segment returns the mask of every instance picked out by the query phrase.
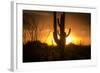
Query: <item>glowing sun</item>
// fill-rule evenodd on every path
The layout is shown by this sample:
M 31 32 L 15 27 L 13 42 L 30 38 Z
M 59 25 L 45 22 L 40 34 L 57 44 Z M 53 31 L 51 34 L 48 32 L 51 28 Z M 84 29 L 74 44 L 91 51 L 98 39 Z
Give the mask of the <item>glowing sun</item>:
M 72 42 L 72 38 L 69 36 L 67 37 L 66 38 L 66 45 L 70 44 Z

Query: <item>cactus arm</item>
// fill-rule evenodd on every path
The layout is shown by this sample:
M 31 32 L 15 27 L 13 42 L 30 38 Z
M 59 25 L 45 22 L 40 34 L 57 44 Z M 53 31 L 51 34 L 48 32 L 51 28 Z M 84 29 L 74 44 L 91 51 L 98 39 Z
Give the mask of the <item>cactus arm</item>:
M 68 37 L 71 31 L 71 28 L 70 28 L 67 35 L 65 36 Z

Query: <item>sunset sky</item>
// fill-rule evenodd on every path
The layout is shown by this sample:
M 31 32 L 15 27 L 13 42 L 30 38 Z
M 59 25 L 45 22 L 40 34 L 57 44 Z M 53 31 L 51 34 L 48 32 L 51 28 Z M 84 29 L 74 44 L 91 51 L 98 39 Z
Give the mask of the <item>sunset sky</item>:
M 45 11 L 35 11 L 23 10 L 23 42 L 27 42 L 32 40 L 31 37 L 32 34 L 31 33 L 32 29 L 34 31 L 37 30 L 36 32 L 37 33 L 36 35 L 33 31 L 33 36 L 33 38 L 34 36 L 35 38 L 37 34 L 37 39 L 38 40 L 39 40 L 44 43 L 47 43 L 49 45 L 55 44 L 54 40 L 53 39 L 53 12 Z M 71 32 L 69 36 L 67 37 L 66 38 L 66 44 L 71 43 L 71 42 L 78 45 L 80 44 L 85 45 L 90 45 L 91 43 L 91 37 L 90 39 L 91 35 L 91 14 L 87 13 L 78 13 L 66 12 L 65 15 L 65 30 L 66 34 L 68 33 L 68 29 L 71 28 Z M 57 15 L 59 17 L 60 12 L 58 12 Z M 37 29 L 36 28 L 37 26 Z

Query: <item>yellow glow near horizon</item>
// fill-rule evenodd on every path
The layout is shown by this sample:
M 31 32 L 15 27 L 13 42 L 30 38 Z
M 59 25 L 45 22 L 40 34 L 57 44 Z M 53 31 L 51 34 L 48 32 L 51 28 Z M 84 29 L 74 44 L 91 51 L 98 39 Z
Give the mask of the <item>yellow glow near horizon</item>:
M 66 38 L 66 45 L 70 44 L 71 43 L 75 44 L 76 45 L 80 45 L 80 39 L 82 39 L 76 36 L 70 35 L 67 37 Z
M 46 41 L 46 42 L 48 45 L 49 46 L 54 45 L 52 46 L 56 46 L 57 45 L 54 40 L 53 37 L 53 33 L 51 32 L 48 37 Z
M 66 45 L 71 44 L 69 43 L 73 42 L 71 37 L 69 36 L 67 37 L 66 38 Z
M 80 39 L 77 37 L 70 35 L 67 37 L 66 38 L 66 45 L 70 44 L 71 43 L 78 45 L 80 44 Z M 46 43 L 50 46 L 53 46 L 51 45 L 56 46 L 57 46 L 56 42 L 55 42 L 53 37 L 53 33 L 51 32 L 48 37 L 46 41 L 44 42 Z M 60 40 L 59 34 L 58 37 Z
M 78 45 L 80 45 L 80 40 L 81 40 L 83 39 L 73 35 L 68 35 L 70 36 L 66 37 L 66 43 L 65 44 L 67 45 L 71 43 Z M 48 44 L 48 46 L 53 46 L 51 45 L 56 46 L 57 46 L 57 45 L 53 37 L 53 32 L 50 32 L 49 36 L 47 38 L 45 42 L 44 40 L 40 42 Z M 32 39 L 28 36 L 28 32 L 27 34 L 27 39 L 24 38 L 24 43 L 26 43 L 30 40 Z M 59 40 L 60 38 L 59 34 L 58 36 L 57 34 L 58 38 Z
M 69 39 L 70 43 L 72 43 L 76 45 L 79 45 L 80 43 L 80 38 L 76 37 L 71 35 L 70 37 L 69 35 Z M 67 43 L 67 40 L 66 41 Z

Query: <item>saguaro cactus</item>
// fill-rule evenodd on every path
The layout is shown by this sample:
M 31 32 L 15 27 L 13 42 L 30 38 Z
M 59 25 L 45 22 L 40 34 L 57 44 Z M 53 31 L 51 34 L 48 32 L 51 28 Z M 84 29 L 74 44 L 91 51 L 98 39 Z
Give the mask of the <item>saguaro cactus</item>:
M 54 32 L 53 33 L 54 39 L 56 43 L 60 48 L 61 50 L 62 48 L 61 53 L 61 55 L 64 56 L 63 53 L 64 55 L 65 42 L 66 42 L 65 38 L 66 40 L 66 37 L 68 37 L 71 31 L 71 30 L 70 28 L 68 34 L 65 33 L 65 12 L 62 13 L 60 17 L 60 18 L 57 19 L 56 11 L 55 13 L 54 11 L 53 16 L 54 24 L 53 22 L 54 26 Z M 59 34 L 60 32 L 59 37 L 61 38 L 58 38 L 57 26 L 58 24 L 59 30 Z

